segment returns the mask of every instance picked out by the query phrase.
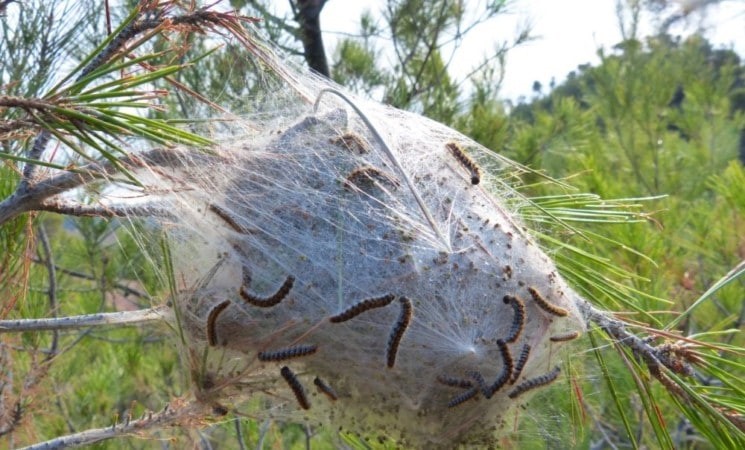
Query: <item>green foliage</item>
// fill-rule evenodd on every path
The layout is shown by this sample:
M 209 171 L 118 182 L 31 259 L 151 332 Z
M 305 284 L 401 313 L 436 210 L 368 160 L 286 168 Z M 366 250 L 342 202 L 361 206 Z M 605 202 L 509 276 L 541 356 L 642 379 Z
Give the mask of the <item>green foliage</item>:
M 573 280 L 596 303 L 628 315 L 632 320 L 662 328 L 677 335 L 696 337 L 712 348 L 695 352 L 706 363 L 696 367 L 702 377 L 714 376 L 726 384 L 722 387 L 707 386 L 708 382 L 686 379 L 684 401 L 651 382 L 629 354 L 618 360 L 603 350 L 595 350 L 606 386 L 583 382 L 583 390 L 601 393 L 585 406 L 592 409 L 616 403 L 592 433 L 612 433 L 617 445 L 687 448 L 711 448 L 688 440 L 686 428 L 692 425 L 714 448 L 736 448 L 744 438 L 735 418 L 743 412 L 742 393 L 729 387 L 741 385 L 745 371 L 735 361 L 742 356 L 743 336 L 736 331 L 743 324 L 743 270 L 734 270 L 719 283 L 714 283 L 745 257 L 743 253 L 743 165 L 737 158 L 738 136 L 745 123 L 738 107 L 733 106 L 745 81 L 745 68 L 735 53 L 714 49 L 698 36 L 680 42 L 661 35 L 643 42 L 629 40 L 611 54 L 602 54 L 602 65 L 595 67 L 584 66 L 544 98 L 516 107 L 509 125 L 509 137 L 499 146 L 508 156 L 560 178 L 572 177 L 571 183 L 582 192 L 593 192 L 604 198 L 663 196 L 645 204 L 656 212 L 648 217 L 648 226 L 621 224 L 599 224 L 591 210 L 611 206 L 582 204 L 570 196 L 548 197 L 548 204 L 539 197 L 538 202 L 568 220 L 581 220 L 585 238 L 550 227 L 540 233 L 566 276 Z M 636 412 L 644 409 L 652 432 L 633 431 Z M 535 184 L 527 195 L 540 197 L 551 193 L 544 184 Z M 473 121 L 463 121 L 465 132 L 478 135 L 481 126 Z M 677 91 L 685 93 L 682 101 L 673 102 Z M 661 411 L 664 423 L 656 421 Z M 593 347 L 602 343 L 595 337 Z

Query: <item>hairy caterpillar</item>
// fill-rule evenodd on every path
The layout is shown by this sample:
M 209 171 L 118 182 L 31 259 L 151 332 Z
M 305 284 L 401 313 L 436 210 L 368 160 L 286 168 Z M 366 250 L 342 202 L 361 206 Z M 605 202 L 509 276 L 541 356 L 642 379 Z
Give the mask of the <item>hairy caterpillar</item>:
M 265 308 L 274 306 L 280 303 L 289 293 L 293 286 L 295 279 L 292 275 L 289 275 L 277 291 L 272 295 L 268 297 L 258 297 L 248 292 L 244 283 L 239 290 L 240 296 L 248 303 L 254 306 Z
M 505 341 L 500 338 L 497 342 L 503 362 L 503 366 L 502 371 L 499 376 L 489 388 L 488 395 L 485 393 L 485 398 L 490 398 L 499 390 L 504 386 L 511 377 L 513 372 L 513 359 Z
M 317 350 L 317 345 L 300 345 L 298 346 L 290 347 L 274 351 L 258 352 L 258 359 L 261 361 L 280 361 L 314 354 Z
M 473 383 L 467 379 L 457 378 L 444 375 L 438 375 L 437 380 L 438 382 L 447 386 L 453 387 L 464 388 L 469 388 L 473 387 Z
M 314 382 L 319 391 L 323 393 L 333 401 L 336 401 L 338 398 L 338 396 L 334 389 L 332 388 L 322 380 L 318 377 L 315 377 Z
M 362 313 L 372 309 L 384 307 L 390 304 L 396 297 L 392 294 L 388 294 L 383 296 L 366 299 L 359 302 L 341 313 L 329 318 L 330 322 L 335 323 L 340 323 L 351 319 Z
M 286 366 L 281 367 L 281 375 L 285 380 L 292 390 L 299 404 L 302 408 L 306 410 L 310 409 L 310 404 L 306 394 L 305 390 L 302 385 L 299 381 L 294 373 Z
M 447 407 L 451 408 L 455 407 L 475 397 L 478 392 L 478 388 L 474 387 L 454 397 L 448 402 Z
M 345 134 L 338 136 L 334 138 L 330 139 L 330 143 L 338 146 L 342 146 L 350 150 L 354 150 L 361 155 L 369 152 L 368 145 L 364 142 L 363 138 L 356 134 L 352 133 L 345 133 Z
M 411 301 L 405 297 L 400 297 L 401 309 L 401 313 L 390 335 L 387 347 L 387 365 L 390 369 L 394 367 L 397 353 L 401 340 L 411 320 L 413 307 Z
M 451 142 L 446 144 L 446 146 L 455 157 L 464 167 L 470 171 L 471 177 L 471 183 L 475 185 L 479 184 L 481 175 L 481 171 L 479 167 L 464 151 L 457 143 Z
M 513 343 L 517 341 L 524 327 L 525 319 L 525 309 L 524 302 L 517 296 L 506 295 L 503 300 L 505 304 L 511 304 L 514 311 L 514 316 L 510 331 L 506 340 L 507 343 Z
M 350 189 L 355 185 L 359 186 L 365 179 L 370 180 L 376 179 L 380 181 L 388 184 L 395 188 L 399 188 L 400 184 L 393 176 L 373 166 L 363 166 L 355 169 L 347 176 L 344 182 L 345 188 Z
M 550 303 L 533 287 L 528 287 L 528 290 L 536 304 L 542 309 L 547 312 L 556 316 L 563 317 L 567 316 L 570 313 L 565 309 L 557 306 Z
M 508 384 L 514 384 L 520 376 L 521 373 L 528 359 L 531 348 L 531 345 L 525 344 L 522 349 L 518 358 L 517 362 L 514 367 L 512 376 Z
M 218 345 L 216 330 L 216 321 L 219 315 L 229 306 L 231 302 L 229 300 L 225 300 L 212 308 L 209 313 L 207 319 L 207 336 L 209 345 L 214 346 Z
M 211 203 L 208 207 L 210 211 L 214 213 L 224 221 L 232 228 L 237 232 L 243 234 L 250 234 L 250 231 L 238 223 L 234 215 L 229 212 L 221 207 L 215 204 Z
M 552 336 L 548 339 L 552 342 L 563 342 L 570 341 L 576 339 L 580 336 L 580 332 L 578 331 L 573 331 L 575 332 L 570 332 L 565 334 Z
M 560 367 L 556 366 L 552 371 L 546 374 L 527 380 L 519 385 L 508 394 L 509 398 L 514 399 L 528 391 L 548 384 L 556 380 L 560 372 Z

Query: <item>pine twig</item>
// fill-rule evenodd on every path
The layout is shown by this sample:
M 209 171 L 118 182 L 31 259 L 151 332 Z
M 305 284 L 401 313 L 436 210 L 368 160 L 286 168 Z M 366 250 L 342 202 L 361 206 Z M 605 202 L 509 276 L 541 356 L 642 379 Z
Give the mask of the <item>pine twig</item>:
M 58 315 L 57 282 L 56 269 L 50 243 L 43 223 L 39 223 L 38 228 L 38 235 L 44 255 L 43 261 L 46 267 L 48 275 L 48 294 L 52 319 L 57 319 Z M 58 350 L 59 330 L 53 330 L 52 343 L 46 360 L 50 360 L 56 356 Z
M 171 213 L 163 209 L 147 205 L 141 206 L 117 205 L 90 205 L 56 199 L 43 202 L 36 210 L 51 212 L 70 216 L 87 217 L 101 217 L 105 218 L 124 217 L 172 217 Z
M 139 310 L 108 313 L 99 313 L 65 317 L 53 318 L 6 320 L 0 320 L 0 333 L 35 331 L 53 331 L 94 327 L 104 327 L 136 325 L 149 322 L 167 320 L 171 315 L 171 310 L 167 305 Z
M 25 212 L 40 210 L 47 199 L 95 180 L 101 179 L 119 172 L 120 168 L 110 162 L 104 163 L 93 163 L 71 171 L 51 176 L 24 189 L 18 189 L 10 196 L 0 203 L 0 225 Z M 179 157 L 177 151 L 166 149 L 155 149 L 139 155 L 132 155 L 118 160 L 118 166 L 123 166 L 135 168 L 151 166 L 177 167 L 185 164 Z
M 193 419 L 201 418 L 210 414 L 208 406 L 194 401 L 182 403 L 175 401 L 166 406 L 161 412 L 154 414 L 150 412 L 140 419 L 134 420 L 127 418 L 124 423 L 115 423 L 111 426 L 102 428 L 88 430 L 56 438 L 43 442 L 24 447 L 19 450 L 51 450 L 84 446 L 112 438 L 136 434 L 149 429 L 160 428 Z
M 58 265 L 53 266 L 57 272 L 77 278 L 93 281 L 97 281 L 97 278 L 90 274 L 68 269 L 62 267 Z M 148 299 L 151 297 L 144 292 L 138 290 L 125 285 L 125 284 L 113 282 L 113 287 L 122 291 L 125 296 L 130 295 L 140 298 Z M 43 260 L 35 258 L 30 261 L 39 264 L 44 264 Z

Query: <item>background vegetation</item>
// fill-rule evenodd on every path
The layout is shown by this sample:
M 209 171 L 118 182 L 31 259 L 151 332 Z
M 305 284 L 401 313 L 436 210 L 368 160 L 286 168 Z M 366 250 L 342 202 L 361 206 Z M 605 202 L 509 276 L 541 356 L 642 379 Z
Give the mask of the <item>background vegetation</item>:
M 598 332 L 580 341 L 567 383 L 556 386 L 544 408 L 528 410 L 513 444 L 516 448 L 734 448 L 745 441 L 744 357 L 745 267 L 745 65 L 737 53 L 712 47 L 701 35 L 682 39 L 664 34 L 648 38 L 632 35 L 603 54 L 599 67 L 581 66 L 563 83 L 525 103 L 510 106 L 499 98 L 499 81 L 506 52 L 530 38 L 527 30 L 501 45 L 467 81 L 452 78 L 448 55 L 476 21 L 504 13 L 504 2 L 489 2 L 473 17 L 458 1 L 389 0 L 385 15 L 362 17 L 360 36 L 343 39 L 334 55 L 324 55 L 328 75 L 354 91 L 421 113 L 453 127 L 499 153 L 578 187 L 574 195 L 559 194 L 537 178 L 528 180 L 524 192 L 555 213 L 579 221 L 589 239 L 541 225 L 542 216 L 524 210 L 567 275 L 592 300 L 635 324 L 701 340 L 691 352 L 698 361 L 686 395 L 677 395 L 647 375 L 629 353 L 617 353 Z M 139 119 L 114 115 L 137 108 L 145 110 L 151 133 L 137 135 L 153 143 L 203 145 L 196 123 L 187 128 L 197 134 L 169 135 L 173 119 L 214 116 L 214 105 L 247 113 L 265 85 L 235 39 L 211 54 L 217 35 L 229 33 L 235 21 L 169 25 L 136 35 L 143 41 L 136 52 L 146 70 L 124 78 L 129 58 L 110 59 L 88 80 L 82 72 L 88 54 L 99 54 L 110 29 L 127 22 L 131 4 L 105 9 L 100 1 L 57 3 L 37 1 L 2 2 L 0 57 L 0 199 L 9 199 L 23 181 L 23 165 L 42 129 L 55 129 L 68 145 L 50 145 L 48 152 L 69 152 L 70 170 L 92 160 L 114 161 L 134 142 L 130 137 Z M 104 427 L 163 408 L 171 399 L 188 395 L 192 381 L 173 345 L 173 334 L 166 327 L 147 326 L 139 328 L 67 332 L 2 334 L 0 345 L 0 447 L 12 448 L 91 428 Z M 46 205 L 47 212 L 24 213 L 0 225 L 0 318 L 56 317 L 101 311 L 142 309 L 159 302 L 150 298 L 168 291 L 119 219 Z M 311 432 L 314 449 L 332 445 L 331 432 L 229 415 L 212 418 L 189 429 L 155 430 L 147 439 L 127 438 L 96 445 L 101 448 L 260 447 L 303 448 Z M 264 17 L 263 26 L 275 41 L 322 72 L 312 37 L 325 2 L 293 1 L 294 17 L 275 17 L 262 2 L 230 1 L 244 15 Z M 602 201 L 576 193 L 596 194 L 604 198 L 646 198 L 644 223 L 595 223 L 591 211 L 604 209 Z M 398 60 L 391 68 L 380 64 L 381 40 L 390 40 Z M 89 118 L 120 118 L 122 129 Z M 643 3 L 631 1 L 626 6 L 638 14 L 647 13 Z M 58 82 L 68 73 L 79 80 L 63 89 Z M 45 101 L 45 108 L 23 103 L 19 99 Z M 127 93 L 102 103 L 112 91 Z M 580 251 L 600 256 L 578 259 Z M 351 437 L 348 445 L 363 445 Z

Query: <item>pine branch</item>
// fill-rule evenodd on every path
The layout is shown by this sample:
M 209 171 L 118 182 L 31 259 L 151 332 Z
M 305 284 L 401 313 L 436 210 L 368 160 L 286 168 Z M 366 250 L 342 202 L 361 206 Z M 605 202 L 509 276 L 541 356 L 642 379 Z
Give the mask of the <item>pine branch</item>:
M 190 402 L 173 401 L 160 412 L 154 414 L 150 412 L 140 419 L 132 420 L 128 416 L 123 423 L 115 423 L 109 427 L 88 430 L 60 437 L 25 447 L 19 450 L 49 450 L 84 446 L 116 437 L 135 435 L 154 428 L 162 428 L 166 426 L 188 421 L 192 419 L 200 419 L 211 414 L 211 409 L 206 405 L 194 401 Z
M 166 320 L 171 316 L 170 307 L 161 306 L 140 310 L 109 313 L 101 313 L 55 318 L 34 319 L 0 320 L 0 333 L 36 331 L 51 331 L 77 329 L 92 327 L 104 327 L 137 325 L 149 322 Z

